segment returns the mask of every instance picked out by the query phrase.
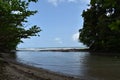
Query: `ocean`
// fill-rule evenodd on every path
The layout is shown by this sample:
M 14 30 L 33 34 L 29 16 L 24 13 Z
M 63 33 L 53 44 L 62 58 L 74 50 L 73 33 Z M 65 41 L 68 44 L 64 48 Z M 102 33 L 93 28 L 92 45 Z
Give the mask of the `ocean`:
M 110 56 L 103 56 L 91 55 L 91 53 L 86 51 L 80 52 L 63 52 L 55 51 L 57 52 L 47 51 L 39 51 L 45 49 L 45 50 L 52 49 L 56 49 L 54 50 L 62 49 L 60 48 L 31 48 L 25 49 L 25 48 L 23 49 L 19 49 L 16 53 L 16 60 L 19 62 L 29 65 L 34 66 L 39 68 L 43 68 L 51 71 L 56 72 L 63 74 L 68 75 L 75 77 L 78 77 L 85 80 L 119 80 L 120 78 L 119 73 L 120 75 L 120 57 Z M 70 49 L 72 48 L 61 48 L 63 49 Z

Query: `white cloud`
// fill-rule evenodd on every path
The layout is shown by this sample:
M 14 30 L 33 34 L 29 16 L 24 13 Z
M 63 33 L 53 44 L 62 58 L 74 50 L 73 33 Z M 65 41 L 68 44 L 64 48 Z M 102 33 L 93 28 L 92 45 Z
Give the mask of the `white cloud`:
M 89 4 L 90 2 L 90 0 L 80 0 L 81 2 Z
M 63 43 L 61 38 L 58 38 L 58 37 L 53 40 L 56 41 L 58 43 L 62 44 Z
M 68 0 L 66 1 L 70 2 L 77 3 L 75 2 L 85 3 L 85 4 L 90 2 L 90 0 Z
M 78 32 L 74 34 L 73 35 L 72 37 L 73 41 L 78 41 L 79 37 L 79 32 Z
M 77 2 L 77 0 L 68 0 L 68 2 Z
M 55 6 L 57 6 L 58 2 L 58 0 L 49 0 L 47 1 Z
M 57 5 L 64 2 L 71 3 L 69 2 L 74 3 L 80 2 L 83 3 L 89 3 L 91 1 L 89 0 L 49 0 L 47 1 L 55 6 L 59 6 Z
M 54 5 L 55 6 L 56 6 L 60 3 L 64 1 L 65 0 L 48 0 L 48 2 Z
M 22 12 L 18 11 L 12 11 L 11 14 L 22 14 Z

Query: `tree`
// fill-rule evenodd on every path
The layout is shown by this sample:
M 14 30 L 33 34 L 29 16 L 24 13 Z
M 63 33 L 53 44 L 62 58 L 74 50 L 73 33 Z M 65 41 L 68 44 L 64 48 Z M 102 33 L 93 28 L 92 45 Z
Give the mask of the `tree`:
M 80 31 L 80 33 L 79 40 L 89 47 L 91 49 L 89 50 L 96 51 L 120 51 L 120 5 L 119 7 L 120 3 L 120 0 L 91 0 L 90 4 L 90 8 L 85 11 L 86 10 L 84 10 L 82 15 L 84 19 L 83 29 L 78 30 Z
M 0 51 L 8 51 L 15 50 L 17 45 L 21 42 L 23 41 L 20 39 L 25 38 L 30 38 L 30 36 L 38 36 L 38 34 L 37 33 L 41 31 L 41 29 L 35 25 L 28 29 L 25 29 L 25 23 L 27 23 L 27 18 L 32 15 L 33 15 L 38 11 L 32 11 L 28 9 L 30 8 L 28 8 L 30 3 L 33 2 L 37 2 L 37 0 L 27 0 L 29 1 L 25 0 L 0 0 Z

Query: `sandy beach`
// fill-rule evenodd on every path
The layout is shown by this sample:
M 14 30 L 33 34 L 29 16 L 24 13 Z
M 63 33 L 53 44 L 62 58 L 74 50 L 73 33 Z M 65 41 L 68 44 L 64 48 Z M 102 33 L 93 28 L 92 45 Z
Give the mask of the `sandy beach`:
M 47 70 L 46 69 L 38 68 L 31 66 L 26 65 L 21 63 L 16 62 L 14 59 L 9 58 L 9 55 L 5 53 L 3 54 L 1 54 L 0 59 L 0 71 L 1 69 L 0 74 L 0 78 L 1 76 L 0 80 L 80 80 L 82 79 L 72 77 L 67 75 L 65 75 L 58 73 Z

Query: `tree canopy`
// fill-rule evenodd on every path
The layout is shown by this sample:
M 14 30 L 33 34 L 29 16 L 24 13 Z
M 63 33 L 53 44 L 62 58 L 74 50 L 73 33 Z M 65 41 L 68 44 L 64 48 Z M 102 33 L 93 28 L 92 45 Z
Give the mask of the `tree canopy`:
M 37 2 L 37 0 L 0 0 L 0 51 L 8 51 L 15 50 L 17 45 L 21 42 L 23 41 L 20 39 L 25 38 L 30 38 L 30 36 L 35 36 L 39 35 L 37 33 L 41 31 L 41 29 L 35 25 L 31 26 L 29 29 L 25 29 L 25 23 L 27 23 L 27 18 L 32 15 L 33 15 L 38 11 L 35 11 L 29 10 L 29 6 L 31 2 Z
M 83 28 L 79 30 L 80 32 L 79 40 L 89 47 L 91 49 L 89 50 L 96 51 L 112 51 L 112 52 L 116 51 L 120 51 L 120 0 L 91 0 L 90 3 L 90 8 L 86 10 L 83 11 L 82 16 L 84 20 L 83 27 Z

